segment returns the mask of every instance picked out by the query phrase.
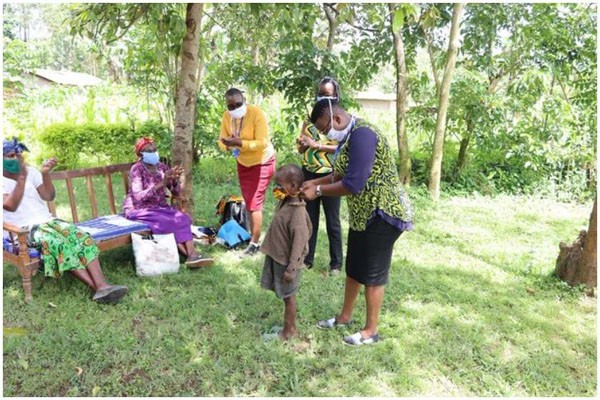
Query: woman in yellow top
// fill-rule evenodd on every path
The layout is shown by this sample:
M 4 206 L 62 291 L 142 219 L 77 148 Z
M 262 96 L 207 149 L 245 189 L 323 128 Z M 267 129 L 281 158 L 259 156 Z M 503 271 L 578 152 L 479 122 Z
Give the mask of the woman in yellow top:
M 224 94 L 228 111 L 223 114 L 220 137 L 218 144 L 222 151 L 230 151 L 237 160 L 238 176 L 242 193 L 250 219 L 251 240 L 243 255 L 254 255 L 260 248 L 259 241 L 261 232 L 262 218 L 262 207 L 264 203 L 266 190 L 274 173 L 276 160 L 274 148 L 269 139 L 267 122 L 264 113 L 257 106 L 245 104 L 245 100 L 241 90 L 232 87 Z

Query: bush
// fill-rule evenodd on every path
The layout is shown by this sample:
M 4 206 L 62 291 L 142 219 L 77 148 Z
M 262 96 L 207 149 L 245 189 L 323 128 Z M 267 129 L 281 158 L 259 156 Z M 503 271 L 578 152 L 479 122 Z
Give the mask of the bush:
M 170 129 L 154 121 L 146 121 L 136 129 L 128 124 L 120 123 L 102 124 L 94 123 L 80 124 L 64 123 L 52 124 L 45 128 L 38 137 L 42 150 L 36 162 L 41 163 L 42 159 L 52 156 L 59 158 L 58 169 L 70 169 L 109 164 L 130 162 L 135 160 L 133 149 L 135 141 L 142 136 L 152 136 L 156 141 L 159 152 L 169 156 L 172 136 Z

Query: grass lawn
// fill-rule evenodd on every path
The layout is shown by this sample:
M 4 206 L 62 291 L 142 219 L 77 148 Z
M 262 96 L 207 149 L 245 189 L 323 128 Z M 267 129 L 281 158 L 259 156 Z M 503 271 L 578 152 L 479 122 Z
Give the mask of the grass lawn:
M 128 285 L 131 293 L 116 307 L 92 303 L 90 290 L 68 275 L 59 280 L 34 277 L 34 302 L 26 306 L 17 269 L 8 265 L 3 269 L 3 374 L 4 396 L 455 396 L 595 396 L 597 378 L 596 301 L 551 277 L 560 241 L 572 242 L 586 225 L 592 205 L 563 204 L 520 197 L 449 197 L 433 205 L 422 192 L 411 193 L 418 210 L 415 230 L 402 236 L 396 245 L 390 279 L 380 319 L 380 333 L 384 340 L 376 345 L 352 348 L 341 343 L 342 336 L 356 331 L 365 319 L 364 297 L 358 298 L 354 328 L 323 332 L 315 327 L 316 320 L 333 316 L 341 308 L 344 276 L 329 277 L 326 234 L 322 217 L 315 268 L 304 273 L 298 298 L 298 325 L 302 336 L 289 343 L 263 343 L 260 334 L 281 323 L 283 304 L 258 284 L 264 256 L 241 261 L 236 254 L 215 246 L 202 250 L 216 256 L 215 266 L 200 270 L 182 270 L 178 274 L 152 278 L 136 278 L 130 246 L 101 254 L 102 267 L 111 282 Z M 196 183 L 196 224 L 215 225 L 214 207 L 221 195 L 238 192 L 232 170 L 223 179 Z M 274 198 L 269 194 L 265 214 L 265 231 L 274 205 Z M 348 232 L 345 201 L 342 209 L 344 241 Z

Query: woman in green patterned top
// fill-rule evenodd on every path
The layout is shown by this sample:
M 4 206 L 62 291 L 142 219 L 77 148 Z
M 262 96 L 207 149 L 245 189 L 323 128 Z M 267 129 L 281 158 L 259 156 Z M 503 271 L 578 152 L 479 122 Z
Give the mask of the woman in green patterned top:
M 309 215 L 313 228 L 312 235 L 309 241 L 309 251 L 304 260 L 305 265 L 309 268 L 313 266 L 316 247 L 320 215 L 320 208 L 322 203 L 325 216 L 329 248 L 331 275 L 338 275 L 341 270 L 343 260 L 341 227 L 340 218 L 340 206 L 341 202 L 339 197 L 326 196 L 306 202 L 306 210 Z M 329 140 L 316 129 L 312 123 L 305 121 L 302 126 L 301 135 L 297 140 L 298 150 L 302 155 L 302 168 L 305 180 L 313 180 L 329 175 L 333 169 L 333 156 L 337 147 L 337 142 Z M 318 83 L 317 100 L 325 98 L 340 100 L 339 84 L 332 77 L 325 77 Z
M 413 229 L 413 209 L 406 193 L 401 186 L 389 145 L 385 137 L 366 122 L 347 113 L 336 100 L 325 99 L 318 102 L 312 110 L 311 121 L 319 131 L 326 132 L 329 139 L 336 140 L 339 144 L 334 155 L 333 173 L 325 177 L 306 182 L 302 185 L 302 192 L 305 198 L 310 200 L 322 196 L 347 196 L 350 228 L 348 235 L 346 263 L 346 277 L 344 302 L 341 313 L 335 317 L 321 321 L 316 325 L 323 330 L 350 325 L 354 306 L 362 285 L 364 285 L 367 310 L 366 324 L 360 331 L 344 338 L 344 343 L 351 345 L 373 344 L 380 339 L 377 327 L 380 310 L 388 278 L 394 244 L 402 232 Z

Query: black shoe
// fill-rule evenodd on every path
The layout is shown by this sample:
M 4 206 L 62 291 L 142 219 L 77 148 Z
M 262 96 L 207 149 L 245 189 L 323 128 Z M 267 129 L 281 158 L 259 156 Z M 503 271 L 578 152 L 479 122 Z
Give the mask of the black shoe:
M 112 285 L 105 289 L 96 292 L 94 296 L 93 295 L 93 300 L 99 303 L 108 304 L 115 304 L 121 300 L 128 292 L 128 287 L 121 285 Z
M 313 268 L 313 264 L 311 263 L 306 263 L 305 261 L 305 265 L 307 269 L 311 269 Z
M 194 257 L 191 257 L 187 259 L 185 263 L 188 268 L 196 268 L 208 266 L 212 265 L 214 263 L 214 259 L 211 257 L 201 256 L 203 255 L 199 254 Z
M 260 245 L 252 243 L 250 243 L 244 251 L 241 256 L 241 258 L 255 255 L 260 249 Z

